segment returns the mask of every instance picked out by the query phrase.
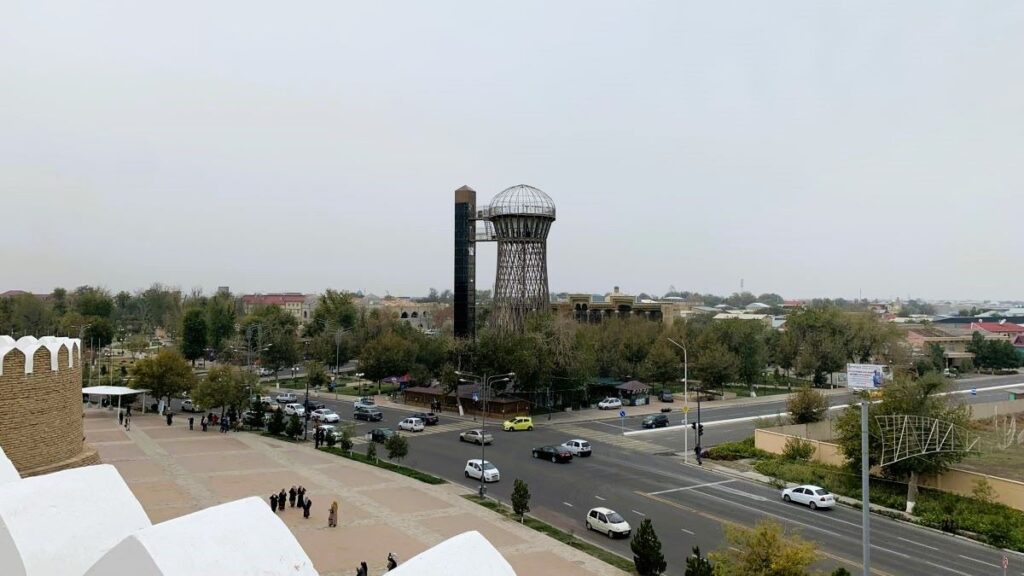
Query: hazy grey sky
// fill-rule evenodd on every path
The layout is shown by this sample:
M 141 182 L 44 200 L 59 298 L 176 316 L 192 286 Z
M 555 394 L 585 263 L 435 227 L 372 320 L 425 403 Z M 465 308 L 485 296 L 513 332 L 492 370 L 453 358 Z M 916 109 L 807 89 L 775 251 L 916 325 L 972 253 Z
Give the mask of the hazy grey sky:
M 723 293 L 746 289 L 787 295 L 1024 298 L 1022 255 L 1024 146 L 1024 2 L 513 2 L 266 2 L 252 1 L 35 2 L 8 0 L 0 15 L 0 290 L 100 284 L 113 290 L 142 288 L 155 281 L 183 287 L 228 285 L 237 292 L 342 288 L 411 295 L 452 286 L 452 191 L 466 183 L 485 201 L 507 186 L 525 182 L 548 192 L 559 214 L 548 242 L 552 291 L 665 292 L 669 287 Z M 477 283 L 493 285 L 494 246 L 482 250 Z

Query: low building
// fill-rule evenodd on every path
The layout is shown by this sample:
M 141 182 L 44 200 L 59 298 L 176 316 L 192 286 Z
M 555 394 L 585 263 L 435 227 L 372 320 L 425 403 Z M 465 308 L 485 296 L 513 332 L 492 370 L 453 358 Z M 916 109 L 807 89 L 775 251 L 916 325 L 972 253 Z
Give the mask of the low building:
M 585 294 L 570 294 L 567 299 L 551 303 L 552 312 L 564 317 L 570 317 L 581 323 L 596 323 L 613 318 L 639 317 L 668 324 L 685 317 L 693 312 L 691 304 L 679 299 L 664 299 L 656 300 L 640 299 L 635 296 L 621 293 L 616 285 L 611 293 L 604 296 Z
M 971 323 L 969 329 L 972 333 L 977 331 L 982 333 L 987 338 L 1007 340 L 1013 342 L 1016 338 L 1024 333 L 1024 326 L 1003 320 L 998 322 L 975 322 Z
M 450 309 L 450 304 L 440 302 L 420 302 L 409 298 L 388 296 L 381 298 L 370 294 L 355 300 L 357 306 L 368 310 L 377 309 L 384 310 L 394 314 L 399 319 L 423 331 L 430 331 L 440 327 L 439 323 L 434 323 L 434 318 L 440 311 Z
M 912 326 L 906 328 L 906 340 L 915 355 L 920 356 L 928 355 L 931 344 L 942 346 L 947 367 L 960 367 L 966 360 L 973 360 L 975 354 L 966 351 L 972 340 L 971 334 L 957 334 L 932 326 Z
M 773 327 L 774 317 L 771 315 L 740 312 L 720 312 L 713 317 L 713 320 L 745 320 L 760 321 L 769 327 Z
M 287 293 L 250 294 L 242 296 L 243 312 L 247 315 L 252 313 L 261 306 L 277 306 L 292 315 L 302 324 L 310 322 L 319 299 L 317 295 L 308 295 L 292 292 Z

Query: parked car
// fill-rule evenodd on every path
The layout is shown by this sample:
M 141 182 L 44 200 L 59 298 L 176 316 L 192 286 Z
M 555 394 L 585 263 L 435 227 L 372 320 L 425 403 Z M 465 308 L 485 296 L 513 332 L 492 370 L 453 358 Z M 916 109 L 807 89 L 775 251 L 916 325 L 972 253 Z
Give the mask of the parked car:
M 598 407 L 600 410 L 617 409 L 622 407 L 622 403 L 620 399 L 612 397 L 608 397 L 598 403 Z
M 326 408 L 326 405 L 324 403 L 318 402 L 312 400 L 308 400 L 303 403 L 303 405 L 307 412 L 313 412 L 317 410 Z
M 271 369 L 267 368 L 259 368 L 257 372 L 258 376 L 262 377 L 269 376 L 273 375 L 274 373 Z
M 382 421 L 384 416 L 380 410 L 375 408 L 357 408 L 354 412 L 354 419 L 369 421 Z
M 305 416 L 305 411 L 302 405 L 295 403 L 290 403 L 285 405 L 284 410 L 285 415 L 296 415 L 300 417 Z
M 643 418 L 642 423 L 642 428 L 656 428 L 668 426 L 669 422 L 668 416 L 664 414 L 659 414 L 655 415 L 649 415 Z
M 257 418 L 258 412 L 249 410 L 242 413 L 242 424 L 249 426 L 255 426 L 257 423 Z M 261 425 L 265 425 L 267 422 L 267 418 L 261 418 Z
M 276 401 L 280 404 L 296 403 L 297 399 L 296 395 L 292 393 L 281 393 L 276 396 Z
M 274 400 L 271 396 L 267 395 L 262 395 L 264 396 L 259 396 L 259 402 L 263 404 L 271 404 L 275 401 Z
M 835 504 L 835 500 L 833 495 L 825 489 L 814 485 L 803 485 L 782 490 L 782 499 L 786 502 L 794 502 L 808 506 L 813 510 L 819 508 L 832 508 Z
M 420 418 L 424 423 L 426 425 L 435 425 L 439 423 L 439 417 L 432 412 L 424 413 L 422 412 L 412 413 L 412 417 Z
M 327 436 L 333 436 L 336 440 L 340 440 L 343 434 L 333 425 L 326 424 L 317 426 L 316 430 L 320 430 Z
M 533 458 L 537 458 L 549 460 L 554 463 L 557 462 L 571 462 L 573 455 L 567 448 L 560 446 L 547 445 L 535 448 L 532 451 Z
M 493 464 L 488 461 L 483 461 L 479 459 L 472 459 L 467 461 L 464 473 L 467 478 L 483 479 L 484 482 L 496 482 L 500 481 L 500 472 Z
M 340 422 L 340 416 L 332 410 L 328 408 L 319 408 L 311 412 L 311 418 L 314 420 L 319 422 L 332 423 Z
M 517 417 L 507 420 L 503 424 L 503 431 L 520 431 L 524 430 L 529 431 L 533 430 L 532 417 Z
M 460 433 L 459 438 L 461 442 L 469 442 L 477 444 L 493 444 L 493 438 L 492 434 L 483 431 L 479 429 L 475 429 Z
M 567 449 L 575 456 L 586 457 L 592 455 L 592 446 L 588 441 L 580 439 L 572 439 L 562 444 L 561 446 Z
M 397 432 L 389 428 L 378 428 L 371 430 L 370 435 L 372 441 L 382 443 L 387 441 L 391 437 L 397 434 Z
M 618 513 L 606 507 L 597 507 L 590 510 L 585 521 L 586 529 L 606 534 L 610 538 L 614 538 L 618 536 L 626 537 L 630 536 L 631 528 L 627 521 Z
M 371 397 L 362 397 L 354 402 L 354 407 L 358 409 L 359 408 L 375 408 L 376 406 L 374 399 Z
M 414 417 L 409 417 L 401 421 L 398 425 L 399 429 L 414 432 L 419 432 L 424 430 L 425 426 L 422 419 Z
M 188 412 L 198 412 L 203 411 L 203 408 L 194 403 L 191 399 L 187 399 L 182 402 L 181 410 Z
M 669 403 L 674 402 L 674 393 L 668 390 L 662 390 L 659 395 L 660 401 Z

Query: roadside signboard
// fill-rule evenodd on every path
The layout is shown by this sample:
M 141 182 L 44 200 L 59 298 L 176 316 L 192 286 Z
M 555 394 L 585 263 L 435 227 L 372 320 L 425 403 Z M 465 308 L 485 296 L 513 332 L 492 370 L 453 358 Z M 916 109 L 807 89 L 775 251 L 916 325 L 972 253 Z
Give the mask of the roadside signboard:
M 624 418 L 626 416 L 626 412 L 624 410 L 620 410 L 619 414 L 620 418 Z
M 885 372 L 886 367 L 882 365 L 870 364 L 852 364 L 847 364 L 847 384 L 849 388 L 859 390 L 881 388 L 886 377 Z

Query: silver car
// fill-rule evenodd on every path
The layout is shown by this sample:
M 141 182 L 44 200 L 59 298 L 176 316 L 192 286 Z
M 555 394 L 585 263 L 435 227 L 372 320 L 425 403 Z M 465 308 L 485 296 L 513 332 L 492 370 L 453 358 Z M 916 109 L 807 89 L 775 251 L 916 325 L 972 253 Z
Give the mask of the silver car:
M 460 441 L 486 445 L 493 443 L 493 437 L 491 434 L 479 429 L 474 429 L 461 433 L 459 437 Z

